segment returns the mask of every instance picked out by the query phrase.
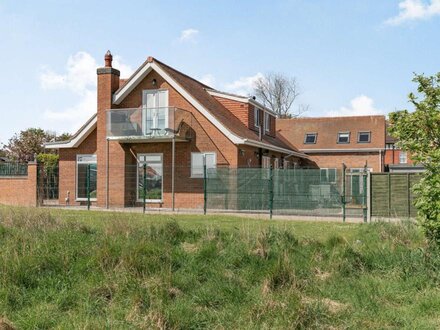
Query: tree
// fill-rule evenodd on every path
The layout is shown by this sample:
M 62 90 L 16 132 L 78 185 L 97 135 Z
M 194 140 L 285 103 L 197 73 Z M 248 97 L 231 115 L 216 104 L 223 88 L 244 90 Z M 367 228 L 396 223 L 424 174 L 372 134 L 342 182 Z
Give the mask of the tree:
M 57 141 L 66 139 L 70 137 L 70 134 L 64 133 L 58 137 L 57 137 L 55 133 L 47 132 L 40 128 L 29 128 L 29 129 L 22 131 L 10 138 L 7 144 L 3 146 L 3 150 L 8 158 L 15 161 L 20 162 L 32 161 L 35 160 L 35 156 L 44 152 L 44 143 L 49 142 Z M 52 154 L 54 151 L 51 151 Z
M 269 73 L 264 76 L 257 79 L 254 86 L 254 91 L 257 98 L 266 106 L 268 106 L 272 109 L 282 118 L 286 118 L 297 117 L 309 109 L 307 105 L 300 105 L 296 111 L 292 113 L 292 108 L 295 101 L 300 94 L 299 85 L 294 77 L 287 77 L 286 75 L 279 73 Z
M 413 160 L 419 164 L 423 164 L 426 169 L 419 184 L 415 186 L 414 190 L 416 195 L 416 205 L 418 209 L 418 219 L 428 238 L 436 241 L 440 244 L 440 72 L 434 76 L 426 77 L 423 75 L 415 75 L 414 82 L 418 83 L 418 96 L 412 93 L 409 96 L 409 102 L 415 107 L 415 111 L 411 112 L 407 110 L 395 112 L 390 114 L 390 131 L 393 136 L 398 139 L 398 145 L 404 150 L 410 153 Z

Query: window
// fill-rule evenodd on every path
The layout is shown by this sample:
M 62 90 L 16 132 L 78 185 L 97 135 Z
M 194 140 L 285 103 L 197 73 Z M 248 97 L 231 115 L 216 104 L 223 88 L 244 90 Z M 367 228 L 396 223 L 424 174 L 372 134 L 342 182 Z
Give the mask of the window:
M 342 144 L 348 144 L 350 141 L 350 133 L 348 132 L 341 132 L 339 133 L 338 134 L 338 138 L 337 143 Z
M 284 160 L 283 163 L 283 167 L 284 169 L 288 169 L 290 166 L 290 165 L 289 161 Z
M 370 143 L 371 141 L 371 132 L 359 132 L 358 135 L 358 143 Z
M 138 201 L 143 201 L 144 193 L 145 190 L 145 196 L 146 201 L 151 202 L 162 202 L 163 182 L 163 169 L 162 154 L 137 154 L 138 162 L 138 184 L 137 197 Z M 144 163 L 146 167 L 145 171 L 146 175 L 145 181 L 144 178 Z M 144 182 L 147 183 L 144 190 Z
M 280 159 L 276 158 L 274 160 L 274 169 L 278 169 L 279 167 L 279 160 Z
M 256 127 L 260 127 L 260 110 L 256 107 L 254 107 L 254 126 Z
M 97 193 L 97 159 L 96 155 L 77 155 L 76 174 L 76 200 L 87 200 L 88 196 L 87 195 L 87 179 L 89 176 L 89 185 L 90 199 L 96 201 Z
M 142 113 L 144 124 L 143 128 L 146 135 L 161 135 L 165 134 L 165 129 L 169 128 L 168 107 L 168 90 L 144 90 L 143 93 L 143 113 Z
M 387 143 L 385 147 L 385 149 L 390 150 L 394 149 L 395 148 L 393 143 Z
M 304 144 L 315 144 L 317 139 L 317 133 L 306 133 L 305 136 L 304 140 Z
M 320 170 L 320 182 L 323 183 L 336 183 L 336 169 L 332 168 L 323 168 L 321 169 Z
M 262 167 L 267 169 L 270 168 L 271 164 L 271 158 L 268 156 L 262 156 Z
M 270 114 L 266 112 L 264 114 L 264 127 L 266 132 L 269 132 L 270 130 L 270 123 L 271 121 Z
M 399 163 L 402 164 L 406 164 L 407 162 L 407 152 L 401 151 L 399 155 Z
M 191 177 L 194 178 L 203 178 L 204 176 L 204 163 L 205 161 L 207 171 L 211 170 L 216 168 L 216 154 L 215 152 L 211 152 L 199 153 L 194 152 L 192 153 L 191 154 Z

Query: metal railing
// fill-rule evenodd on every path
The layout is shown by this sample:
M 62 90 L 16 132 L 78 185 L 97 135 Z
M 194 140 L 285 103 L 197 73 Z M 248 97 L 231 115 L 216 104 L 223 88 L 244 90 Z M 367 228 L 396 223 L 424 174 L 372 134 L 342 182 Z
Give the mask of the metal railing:
M 188 111 L 174 107 L 168 107 L 148 108 L 144 106 L 137 108 L 111 109 L 107 110 L 107 137 L 110 139 L 119 140 L 140 139 L 138 140 L 159 139 L 166 139 L 175 137 L 179 137 L 183 139 L 187 139 L 191 137 L 191 128 L 193 120 L 193 115 Z

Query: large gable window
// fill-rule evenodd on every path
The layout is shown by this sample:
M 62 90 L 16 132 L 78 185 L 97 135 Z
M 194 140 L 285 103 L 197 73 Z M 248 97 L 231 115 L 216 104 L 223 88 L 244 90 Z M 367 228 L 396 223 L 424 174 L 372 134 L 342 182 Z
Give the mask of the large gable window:
M 206 167 L 207 171 L 211 170 L 211 171 L 216 168 L 216 153 L 214 152 L 210 152 L 200 153 L 194 152 L 192 153 L 191 154 L 191 177 L 194 178 L 203 178 L 204 176 L 204 164 L 206 164 Z
M 350 143 L 350 132 L 339 132 L 338 135 L 337 143 L 340 144 L 346 144 Z

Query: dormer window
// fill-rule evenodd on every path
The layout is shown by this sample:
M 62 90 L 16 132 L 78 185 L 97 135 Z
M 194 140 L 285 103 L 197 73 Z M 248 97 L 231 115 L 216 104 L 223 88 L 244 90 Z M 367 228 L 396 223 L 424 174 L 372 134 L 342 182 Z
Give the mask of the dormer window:
M 254 107 L 254 126 L 258 128 L 260 127 L 260 109 L 259 109 L 256 107 Z
M 340 144 L 346 144 L 350 143 L 350 132 L 339 132 L 338 135 L 337 143 Z
M 358 135 L 358 143 L 370 143 L 371 141 L 371 132 L 359 132 Z
M 270 119 L 271 121 L 270 114 L 266 112 L 264 114 L 264 127 L 266 132 L 269 132 L 270 130 Z
M 306 133 L 305 136 L 304 140 L 304 144 L 316 144 L 317 137 L 317 133 Z

